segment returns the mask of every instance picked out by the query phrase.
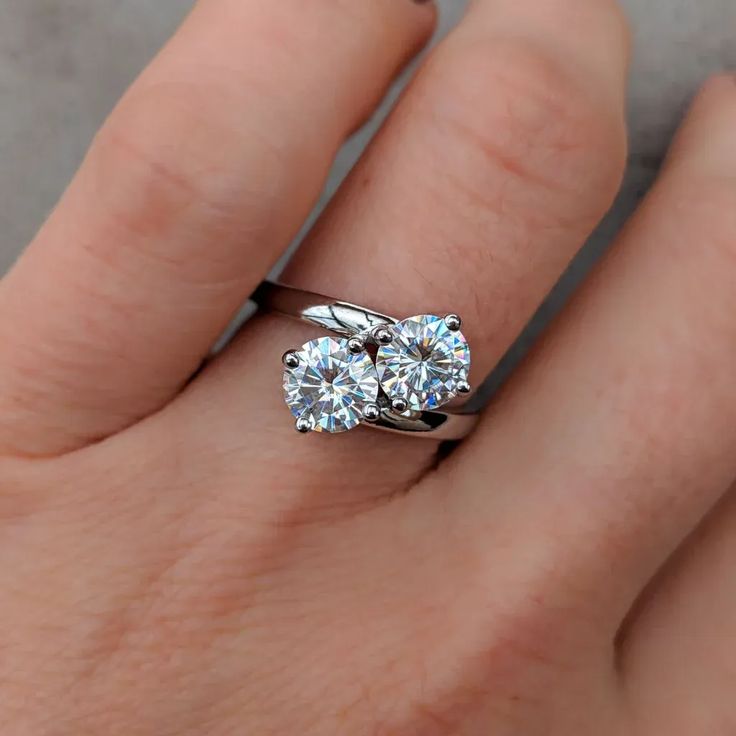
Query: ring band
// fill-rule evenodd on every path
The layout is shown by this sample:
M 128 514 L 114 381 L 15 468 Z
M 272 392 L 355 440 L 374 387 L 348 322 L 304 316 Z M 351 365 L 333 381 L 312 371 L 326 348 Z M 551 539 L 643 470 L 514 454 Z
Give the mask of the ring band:
M 282 314 L 321 328 L 343 337 L 349 337 L 372 330 L 381 326 L 397 324 L 398 320 L 394 318 L 357 305 L 331 298 L 323 295 L 268 281 L 263 281 L 251 298 L 261 309 Z
M 394 329 L 401 324 L 400 320 L 364 307 L 316 293 L 302 290 L 265 280 L 250 298 L 260 310 L 277 313 L 323 329 L 346 340 L 347 350 L 353 351 L 352 340 L 358 348 L 366 337 L 380 334 L 381 329 Z M 431 409 L 409 405 L 402 399 L 398 399 L 391 405 L 383 402 L 378 412 L 374 407 L 379 405 L 371 403 L 369 408 L 376 414 L 365 421 L 367 425 L 385 431 L 442 441 L 462 439 L 470 433 L 478 421 L 478 415 L 460 411 Z M 296 368 L 299 360 L 297 351 L 289 351 L 284 357 L 286 368 Z M 309 431 L 311 427 L 297 416 L 297 430 Z M 450 329 L 458 330 L 460 320 L 454 315 L 449 315 L 445 320 L 452 318 L 458 325 L 451 325 Z M 458 385 L 463 384 L 469 388 L 466 380 L 459 380 Z M 326 339 L 313 343 L 325 343 Z M 335 341 L 329 340 L 334 347 Z M 325 431 L 341 431 L 331 429 Z

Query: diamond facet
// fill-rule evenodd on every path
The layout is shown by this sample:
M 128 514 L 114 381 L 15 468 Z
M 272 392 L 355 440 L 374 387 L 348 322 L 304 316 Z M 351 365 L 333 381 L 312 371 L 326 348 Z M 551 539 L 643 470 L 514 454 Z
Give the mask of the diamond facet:
M 409 409 L 417 411 L 438 408 L 453 399 L 459 393 L 458 386 L 467 380 L 470 367 L 470 352 L 466 339 L 459 330 L 452 330 L 441 316 L 419 315 L 402 321 L 391 327 L 394 339 L 390 344 L 379 346 L 376 357 L 376 367 L 381 385 L 390 400 L 403 399 L 407 402 Z
M 367 352 L 354 354 L 350 349 L 348 340 L 323 337 L 307 343 L 294 353 L 299 359 L 298 366 L 285 369 L 283 384 L 286 403 L 295 417 L 309 420 L 314 431 L 334 433 L 346 431 L 358 425 L 362 420 L 364 406 L 375 403 L 378 397 L 379 387 L 376 370 Z

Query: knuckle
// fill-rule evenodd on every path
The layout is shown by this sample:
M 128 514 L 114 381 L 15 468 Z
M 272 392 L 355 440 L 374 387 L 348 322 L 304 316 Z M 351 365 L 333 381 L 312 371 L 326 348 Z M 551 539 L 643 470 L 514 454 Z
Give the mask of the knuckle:
M 566 67 L 550 54 L 531 43 L 493 40 L 481 42 L 447 54 L 435 64 L 434 83 L 442 94 L 431 95 L 435 122 L 460 145 L 467 147 L 495 176 L 503 179 L 506 204 L 514 205 L 514 198 L 528 212 L 530 203 L 543 206 L 542 213 L 551 216 L 567 204 L 567 210 L 579 211 L 581 202 L 591 202 L 596 219 L 615 192 L 624 164 L 624 123 L 597 101 Z
M 258 146 L 244 141 L 244 132 L 229 124 L 226 116 L 211 112 L 227 108 L 228 85 L 203 90 L 200 85 L 188 83 L 170 83 L 141 87 L 127 96 L 98 135 L 88 159 L 86 184 L 92 189 L 111 242 L 138 248 L 144 256 L 175 266 L 183 265 L 199 254 L 191 251 L 201 246 L 216 263 L 217 255 L 211 235 L 228 235 L 242 230 L 259 232 L 266 226 L 271 208 L 269 204 L 276 194 L 286 166 L 284 152 L 272 143 L 273 135 L 262 136 Z M 257 171 L 259 187 L 249 187 L 243 176 L 243 170 Z M 172 236 L 183 236 L 179 250 L 167 247 Z M 114 259 L 118 257 L 112 250 L 95 246 L 100 255 Z M 248 137 L 258 132 L 247 130 Z

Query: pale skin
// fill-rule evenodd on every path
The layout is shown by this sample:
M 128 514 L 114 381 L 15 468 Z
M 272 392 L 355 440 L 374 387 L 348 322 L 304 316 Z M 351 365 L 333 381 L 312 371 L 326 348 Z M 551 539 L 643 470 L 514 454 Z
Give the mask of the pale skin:
M 338 145 L 370 112 L 399 68 L 424 44 L 434 25 L 434 9 L 407 0 L 200 0 L 190 18 L 118 105 L 55 211 L 0 288 L 0 733 L 15 736 L 224 736 L 236 735 L 498 736 L 727 736 L 736 730 L 736 505 L 730 489 L 736 477 L 736 82 L 728 75 L 711 80 L 696 99 L 655 188 L 592 278 L 487 411 L 473 436 L 439 462 L 436 445 L 359 429 L 341 436 L 298 435 L 280 394 L 280 354 L 315 333 L 279 317 L 259 317 L 191 385 L 186 382 L 236 309 L 286 248 L 315 201 Z M 629 46 L 626 24 L 612 0 L 476 0 L 457 30 L 425 61 L 391 118 L 284 275 L 284 280 L 397 315 L 458 311 L 474 351 L 474 384 L 498 360 L 613 199 L 625 161 L 624 93 Z

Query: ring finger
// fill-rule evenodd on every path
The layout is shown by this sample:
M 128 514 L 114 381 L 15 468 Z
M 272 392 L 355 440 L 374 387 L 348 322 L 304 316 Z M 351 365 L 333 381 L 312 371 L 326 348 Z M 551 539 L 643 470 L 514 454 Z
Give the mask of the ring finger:
M 400 317 L 423 313 L 460 312 L 474 353 L 473 381 L 477 383 L 498 360 L 608 206 L 618 184 L 625 154 L 624 93 L 628 51 L 626 28 L 616 5 L 608 0 L 581 3 L 568 0 L 476 0 L 458 29 L 434 52 L 365 156 L 287 270 L 284 281 L 369 306 Z M 250 324 L 239 343 L 189 395 L 183 409 L 212 417 L 205 425 L 208 436 L 228 436 L 265 452 L 263 427 L 268 427 L 268 453 L 291 459 L 285 475 L 283 462 L 273 466 L 287 486 L 294 474 L 322 467 L 319 496 L 325 498 L 325 477 L 336 479 L 337 492 L 344 495 L 344 466 L 360 459 L 383 467 L 381 488 L 372 477 L 356 484 L 358 495 L 392 490 L 420 472 L 435 453 L 436 444 L 359 431 L 328 439 L 296 437 L 281 398 L 278 357 L 309 335 L 304 329 L 270 317 Z M 244 365 L 251 388 L 242 389 Z M 252 417 L 243 429 L 243 415 Z

